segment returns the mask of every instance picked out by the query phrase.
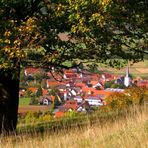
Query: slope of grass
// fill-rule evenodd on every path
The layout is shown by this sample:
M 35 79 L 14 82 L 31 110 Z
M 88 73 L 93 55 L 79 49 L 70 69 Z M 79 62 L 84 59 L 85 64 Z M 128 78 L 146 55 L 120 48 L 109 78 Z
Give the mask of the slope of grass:
M 19 101 L 19 105 L 21 106 L 25 105 L 29 105 L 30 101 L 30 98 L 20 98 Z
M 102 124 L 96 122 L 95 124 L 91 125 L 88 124 L 87 126 L 80 128 L 73 128 L 68 130 L 63 128 L 63 130 L 59 132 L 56 132 L 51 134 L 50 131 L 42 133 L 36 133 L 34 130 L 34 134 L 24 134 L 15 136 L 3 137 L 0 138 L 0 143 L 1 143 L 0 147 L 3 147 L 5 144 L 5 148 L 21 147 L 22 148 L 31 147 L 54 148 L 120 148 L 128 147 L 133 148 L 139 148 L 148 147 L 148 118 L 146 109 L 142 109 L 144 110 L 142 112 L 137 109 L 134 108 L 134 115 L 133 112 L 128 112 L 127 115 L 123 118 L 116 118 L 113 122 L 107 121 Z
M 144 60 L 143 62 L 139 62 L 132 65 L 131 65 L 129 69 L 130 73 L 131 74 L 135 76 L 141 76 L 146 77 L 148 73 L 148 60 Z M 103 73 L 103 72 L 117 74 L 125 75 L 126 67 L 119 69 L 121 70 L 117 69 L 103 66 L 103 64 L 100 64 L 99 69 L 99 71 Z

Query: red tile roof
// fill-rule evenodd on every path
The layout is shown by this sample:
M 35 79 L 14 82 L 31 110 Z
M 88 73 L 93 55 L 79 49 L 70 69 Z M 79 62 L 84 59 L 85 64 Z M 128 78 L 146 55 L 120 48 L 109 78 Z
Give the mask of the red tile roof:
M 71 69 L 67 69 L 69 70 L 64 70 L 65 75 L 66 74 L 71 73 L 76 73 Z
M 103 90 L 94 90 L 93 96 L 94 94 L 94 96 L 99 95 L 105 95 L 105 97 L 109 96 L 112 92 L 107 91 Z
M 59 81 L 48 81 L 47 79 L 47 83 L 48 87 L 52 87 L 57 86 L 61 84 Z
M 43 96 L 44 95 L 48 95 L 49 94 L 48 90 L 44 89 L 42 91 Z
M 33 74 L 41 71 L 42 70 L 38 68 L 34 68 L 30 67 L 25 69 L 25 73 L 28 75 L 29 74 Z
M 38 89 L 37 87 L 30 87 L 27 89 L 31 92 L 36 93 Z
M 51 95 L 50 98 L 52 102 L 54 102 L 55 96 Z
M 103 90 L 97 90 L 94 88 L 84 87 L 83 86 L 82 91 L 86 93 L 86 97 L 88 95 L 94 95 L 92 96 L 101 95 L 105 95 L 105 97 L 109 96 L 111 93 L 111 92 Z
M 59 118 L 63 116 L 64 116 L 64 112 L 59 111 L 55 113 L 55 117 L 58 118 Z
M 94 80 L 89 82 L 93 85 L 99 84 L 97 83 L 100 83 L 96 80 Z
M 65 74 L 67 78 L 76 78 L 77 76 L 77 74 L 73 73 L 67 73 Z
M 77 87 L 81 87 L 79 88 L 85 87 L 85 84 L 83 83 L 76 83 L 75 86 Z
M 148 80 L 141 80 L 143 81 L 138 81 L 137 84 L 137 86 L 141 87 L 145 87 L 148 88 Z
M 76 100 L 70 100 L 66 101 L 66 102 L 63 106 L 64 108 L 68 110 L 69 109 L 77 110 L 76 109 L 78 108 L 78 104 Z

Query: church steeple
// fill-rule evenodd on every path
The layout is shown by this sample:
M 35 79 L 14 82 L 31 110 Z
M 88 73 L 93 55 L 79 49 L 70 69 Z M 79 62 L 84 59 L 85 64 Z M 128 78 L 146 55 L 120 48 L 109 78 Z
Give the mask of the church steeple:
M 126 76 L 124 78 L 124 84 L 127 88 L 130 84 L 130 81 L 129 72 L 129 61 L 126 69 Z
M 129 77 L 129 66 L 127 66 L 126 71 L 126 77 Z

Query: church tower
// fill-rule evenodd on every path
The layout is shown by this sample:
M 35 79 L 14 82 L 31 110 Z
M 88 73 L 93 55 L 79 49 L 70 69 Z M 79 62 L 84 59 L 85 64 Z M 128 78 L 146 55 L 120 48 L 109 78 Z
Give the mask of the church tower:
M 129 64 L 126 69 L 126 76 L 124 78 L 124 84 L 127 88 L 130 84 L 130 80 L 129 73 Z

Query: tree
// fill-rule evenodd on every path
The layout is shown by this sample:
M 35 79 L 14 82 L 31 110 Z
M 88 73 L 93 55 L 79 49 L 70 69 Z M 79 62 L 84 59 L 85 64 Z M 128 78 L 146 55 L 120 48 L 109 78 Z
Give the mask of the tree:
M 124 93 L 115 92 L 113 93 L 105 99 L 107 106 L 110 109 L 123 109 L 131 105 L 142 105 L 144 103 L 145 89 L 143 88 L 135 87 L 131 87 L 126 89 L 125 89 Z
M 133 104 L 138 105 L 136 104 L 141 105 L 144 103 L 145 94 L 145 90 L 147 89 L 143 88 L 141 88 L 136 86 L 134 87 L 130 87 L 126 89 L 125 88 L 125 93 L 131 100 Z
M 51 95 L 55 96 L 59 95 L 60 92 L 59 91 L 56 87 L 52 87 L 49 93 Z
M 115 92 L 113 93 L 105 99 L 107 106 L 106 107 L 112 110 L 116 109 L 119 110 L 123 109 L 129 106 L 130 105 L 134 104 L 133 103 L 129 97 L 123 93 Z
M 84 55 L 84 59 L 90 58 L 96 61 L 103 61 L 111 66 L 121 67 L 120 60 L 116 60 L 119 58 L 133 60 L 133 62 L 140 61 L 138 60 L 143 59 L 143 53 L 146 52 L 147 54 L 147 48 L 148 44 L 147 39 L 147 34 L 148 30 L 146 26 L 147 19 L 145 18 L 148 16 L 147 3 L 142 0 L 132 1 L 134 0 L 128 0 L 122 1 L 124 0 L 112 1 L 111 0 L 105 1 L 92 1 L 71 1 L 70 5 L 71 7 L 71 13 L 70 18 L 72 25 L 72 33 L 77 37 L 79 42 L 85 42 L 85 47 L 81 50 L 77 50 L 81 60 Z M 83 56 L 81 53 L 84 53 Z M 100 7 L 100 9 L 97 8 Z
M 54 100 L 53 103 L 53 109 L 55 109 L 59 104 L 60 106 L 60 102 L 57 95 L 56 95 Z
M 0 65 L 1 73 L 0 82 L 4 90 L 2 92 L 6 97 L 6 101 L 2 106 L 10 109 L 5 111 L 2 108 L 0 122 L 6 131 L 10 131 L 15 130 L 17 121 L 19 74 L 20 65 L 29 65 L 47 67 L 54 67 L 59 70 L 61 68 L 70 68 L 64 62 L 69 61 L 71 62 L 70 67 L 80 66 L 83 62 L 89 62 L 93 63 L 100 62 L 104 62 L 112 66 L 120 67 L 122 64 L 118 59 L 120 58 L 136 62 L 143 59 L 143 55 L 147 52 L 147 43 L 148 35 L 147 20 L 148 16 L 147 1 L 141 0 L 85 0 L 74 1 L 76 0 L 57 0 L 59 1 L 47 0 L 2 0 L 0 3 L 0 60 Z M 66 33 L 67 39 L 60 37 L 61 33 Z M 1 127 L 0 131 L 2 131 Z M 41 52 L 34 52 L 39 51 Z
M 42 90 L 41 86 L 40 86 L 37 91 L 36 93 L 36 97 L 38 97 L 42 96 Z

